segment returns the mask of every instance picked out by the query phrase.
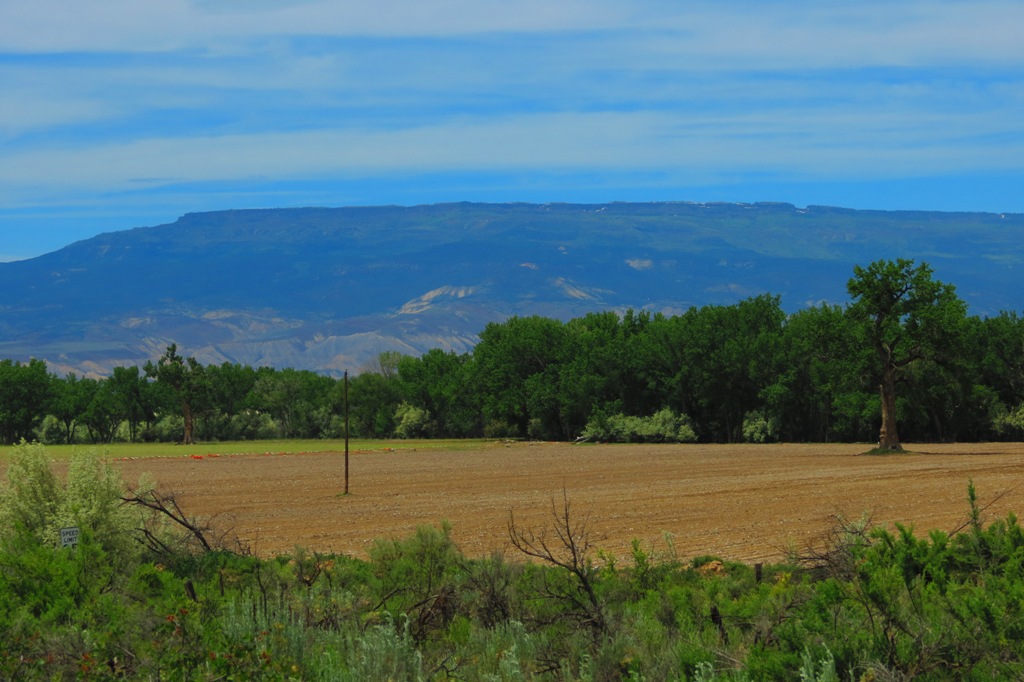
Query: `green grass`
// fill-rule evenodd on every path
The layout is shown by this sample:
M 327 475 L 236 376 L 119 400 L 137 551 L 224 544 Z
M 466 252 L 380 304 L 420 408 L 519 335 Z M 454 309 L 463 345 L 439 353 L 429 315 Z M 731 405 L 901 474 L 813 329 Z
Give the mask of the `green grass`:
M 55 460 L 69 460 L 73 451 L 94 448 L 106 458 L 188 457 L 193 455 L 262 453 L 287 454 L 321 452 L 344 452 L 344 441 L 323 439 L 289 440 L 242 441 L 203 443 L 186 446 L 169 443 L 129 443 L 61 445 L 46 445 L 47 454 Z M 352 439 L 349 444 L 350 452 L 409 450 L 455 451 L 478 448 L 493 444 L 494 440 L 478 439 L 424 439 L 390 440 Z M 14 446 L 2 446 L 0 450 L 0 461 L 7 461 Z

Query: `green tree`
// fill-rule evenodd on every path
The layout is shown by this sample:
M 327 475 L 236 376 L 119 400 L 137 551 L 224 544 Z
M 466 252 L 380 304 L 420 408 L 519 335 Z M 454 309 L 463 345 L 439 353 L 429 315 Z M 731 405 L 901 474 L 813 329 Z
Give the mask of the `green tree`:
M 149 382 L 137 366 L 115 367 L 111 375 L 107 380 L 107 386 L 114 400 L 115 408 L 121 419 L 128 424 L 129 440 L 133 442 L 137 440 L 139 424 L 144 422 L 148 423 L 153 420 L 156 408 L 152 393 L 149 389 Z
M 117 399 L 109 379 L 96 379 L 86 378 L 83 382 L 89 399 L 81 420 L 88 430 L 90 441 L 94 443 L 107 443 L 112 442 L 122 418 Z
M 653 327 L 660 336 L 658 343 L 669 345 L 660 350 L 663 377 L 668 399 L 661 405 L 692 417 L 699 436 L 714 441 L 741 442 L 744 417 L 749 412 L 762 408 L 762 391 L 771 384 L 775 372 L 785 316 L 777 296 L 763 295 L 741 301 L 733 305 L 692 308 L 683 315 Z
M 365 372 L 351 378 L 349 387 L 350 425 L 354 434 L 364 437 L 379 438 L 390 437 L 394 432 L 396 410 L 401 401 L 398 383 L 376 372 Z
M 250 366 L 225 362 L 219 366 L 213 365 L 205 367 L 209 377 L 212 406 L 216 412 L 226 417 L 230 418 L 252 407 L 252 392 L 257 381 L 257 371 Z
M 557 367 L 564 357 L 567 336 L 564 326 L 560 321 L 538 316 L 525 317 L 513 317 L 501 323 L 489 323 L 480 335 L 480 341 L 474 351 L 473 378 L 482 398 L 482 411 L 494 430 L 521 437 L 528 437 L 531 418 L 544 420 L 551 418 L 546 411 L 557 408 L 557 397 L 551 385 L 551 380 L 557 380 Z M 490 435 L 504 435 L 493 431 Z
M 65 377 L 56 379 L 53 384 L 53 398 L 51 404 L 50 413 L 59 421 L 63 428 L 63 439 L 66 444 L 71 444 L 74 439 L 77 426 L 85 413 L 89 402 L 89 384 L 72 372 Z
M 200 437 L 204 439 L 221 440 L 234 440 L 251 438 L 260 429 L 260 425 L 272 422 L 270 415 L 254 409 L 258 403 L 254 391 L 258 375 L 257 370 L 249 366 L 225 362 L 220 365 L 209 365 L 205 367 L 210 387 L 210 408 L 204 419 L 197 426 L 200 430 Z M 268 373 L 273 371 L 265 368 Z
M 877 408 L 873 404 L 870 385 L 864 378 L 873 356 L 861 336 L 862 327 L 851 320 L 840 306 L 822 305 L 804 309 L 788 317 L 783 328 L 778 367 L 772 383 L 762 393 L 767 414 L 779 427 L 781 440 L 802 441 L 864 440 L 870 431 Z
M 466 369 L 470 360 L 469 354 L 459 355 L 453 352 L 445 352 L 439 349 L 431 349 L 420 357 L 402 356 L 398 364 L 398 372 L 402 394 L 407 402 L 426 411 L 436 425 L 437 435 L 444 437 L 463 437 L 477 435 L 479 428 L 479 411 L 473 408 L 475 399 L 469 388 Z
M 380 352 L 360 369 L 360 374 L 369 373 L 381 374 L 385 379 L 392 380 L 396 378 L 398 374 L 399 364 L 404 356 L 398 351 L 391 350 Z
M 27 363 L 20 363 L 9 360 L 0 361 L 0 443 L 15 443 L 23 439 L 30 440 L 34 438 L 34 429 L 40 424 L 47 413 L 52 397 L 53 376 L 48 372 L 46 363 L 41 360 L 32 359 Z
M 638 406 L 635 367 L 631 361 L 636 355 L 631 348 L 639 318 L 630 310 L 622 318 L 613 311 L 594 313 L 568 321 L 565 326 L 567 337 L 564 358 L 558 369 L 558 432 L 564 437 L 572 437 L 581 435 L 592 416 L 598 413 L 616 413 L 622 411 L 633 414 L 630 410 L 643 409 Z
M 147 362 L 144 369 L 146 376 L 154 379 L 159 383 L 167 386 L 175 397 L 180 409 L 184 423 L 183 444 L 192 444 L 196 415 L 204 409 L 209 402 L 209 383 L 203 366 L 193 357 L 184 358 L 178 354 L 176 344 L 171 344 L 157 363 Z
M 865 268 L 856 266 L 846 288 L 853 299 L 847 311 L 851 318 L 864 325 L 867 340 L 876 357 L 873 375 L 877 382 L 881 405 L 880 450 L 902 450 L 897 427 L 897 381 L 903 371 L 914 363 L 939 360 L 954 353 L 966 318 L 966 305 L 956 296 L 954 286 L 932 279 L 932 268 L 924 262 L 916 266 L 912 259 L 878 260 Z
M 261 371 L 252 391 L 261 408 L 271 413 L 277 421 L 284 436 L 291 438 L 321 437 L 329 425 L 330 416 L 331 394 L 336 381 L 331 378 L 310 371 L 288 368 L 271 372 Z
M 994 391 L 999 401 L 1007 408 L 1012 409 L 1016 406 L 1024 405 L 1024 318 L 1013 312 L 1003 312 L 998 315 L 981 320 L 971 318 L 971 334 L 967 345 L 977 356 L 977 381 Z

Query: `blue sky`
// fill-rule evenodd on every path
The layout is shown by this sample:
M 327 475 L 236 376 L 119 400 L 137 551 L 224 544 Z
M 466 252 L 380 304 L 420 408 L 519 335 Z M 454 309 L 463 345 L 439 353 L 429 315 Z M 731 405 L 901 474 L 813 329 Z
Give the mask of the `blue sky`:
M 41 0 L 0 4 L 0 261 L 32 257 L 98 233 L 172 222 L 182 213 L 231 208 L 435 203 L 445 201 L 782 201 L 864 208 L 1024 212 L 1024 4 L 1018 0 L 792 1 L 582 0 L 380 0 L 376 2 L 245 0 Z

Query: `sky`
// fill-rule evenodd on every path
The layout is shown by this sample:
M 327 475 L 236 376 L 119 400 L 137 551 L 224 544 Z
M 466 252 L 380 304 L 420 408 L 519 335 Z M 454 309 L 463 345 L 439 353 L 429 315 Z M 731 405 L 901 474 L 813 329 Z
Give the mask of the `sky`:
M 34 257 L 99 233 L 169 223 L 184 213 L 237 208 L 418 204 L 445 202 L 772 201 L 876 209 L 1024 212 L 1024 3 L 1019 0 L 863 0 L 853 3 L 828 0 L 378 0 L 41 0 L 0 3 L 0 262 Z

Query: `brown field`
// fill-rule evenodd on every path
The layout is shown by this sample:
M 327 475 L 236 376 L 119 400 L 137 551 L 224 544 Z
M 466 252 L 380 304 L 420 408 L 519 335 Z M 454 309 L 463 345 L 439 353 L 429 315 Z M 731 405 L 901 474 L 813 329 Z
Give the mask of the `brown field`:
M 915 453 L 895 456 L 860 456 L 866 445 L 671 445 L 667 446 L 536 444 L 522 443 L 451 452 L 411 451 L 352 453 L 350 460 L 350 496 L 342 496 L 344 460 L 340 453 L 155 458 L 116 462 L 129 484 L 149 471 L 162 489 L 176 491 L 184 509 L 193 514 L 212 517 L 260 555 L 286 553 L 297 547 L 365 557 L 376 538 L 409 537 L 418 525 L 450 520 L 454 539 L 469 557 L 509 549 L 507 527 L 510 509 L 522 525 L 539 530 L 550 525 L 552 499 L 560 505 L 564 488 L 577 518 L 588 516 L 594 545 L 621 558 L 628 556 L 631 539 L 638 538 L 649 551 L 666 552 L 669 533 L 680 559 L 706 554 L 750 562 L 780 560 L 788 549 L 802 549 L 820 537 L 836 514 L 855 519 L 867 512 L 879 524 L 909 523 L 919 530 L 953 530 L 967 518 L 967 481 L 973 479 L 989 519 L 1024 509 L 1024 443 L 907 446 Z

